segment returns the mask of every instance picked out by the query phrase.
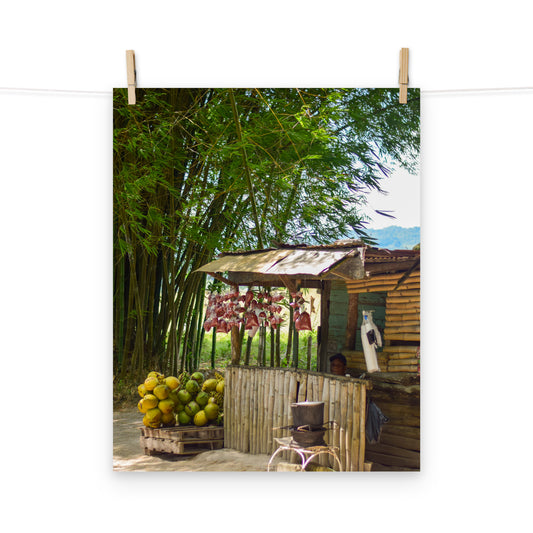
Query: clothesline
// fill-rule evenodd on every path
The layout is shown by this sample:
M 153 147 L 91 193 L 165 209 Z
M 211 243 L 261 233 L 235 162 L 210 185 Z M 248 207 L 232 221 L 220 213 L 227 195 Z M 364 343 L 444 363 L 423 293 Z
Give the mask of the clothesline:
M 493 92 L 516 92 L 529 91 L 533 90 L 533 86 L 528 87 L 509 87 L 487 88 L 473 88 L 451 89 L 439 89 L 429 90 L 421 89 L 421 94 L 433 95 L 446 94 L 469 94 Z M 114 92 L 109 91 L 73 90 L 75 89 L 53 89 L 31 88 L 0 87 L 0 91 L 8 92 L 31 93 L 65 94 L 80 95 L 110 96 Z

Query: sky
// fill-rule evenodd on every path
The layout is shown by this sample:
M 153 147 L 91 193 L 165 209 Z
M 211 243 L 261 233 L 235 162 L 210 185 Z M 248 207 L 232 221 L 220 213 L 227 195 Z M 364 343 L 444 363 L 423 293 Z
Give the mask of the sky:
M 373 219 L 368 225 L 368 229 L 380 229 L 393 225 L 408 228 L 416 226 L 420 226 L 420 175 L 411 175 L 407 171 L 400 169 L 394 171 L 389 177 L 382 180 L 381 185 L 387 194 L 372 191 L 367 198 L 368 204 L 361 209 L 365 214 Z M 397 218 L 393 219 L 375 213 L 375 210 L 389 211 Z

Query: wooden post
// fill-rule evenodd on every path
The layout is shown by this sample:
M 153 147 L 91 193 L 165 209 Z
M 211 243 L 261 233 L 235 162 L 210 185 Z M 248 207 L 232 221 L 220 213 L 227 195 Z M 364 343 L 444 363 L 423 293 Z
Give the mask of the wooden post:
M 320 372 L 328 372 L 328 357 L 327 349 L 329 333 L 329 308 L 331 288 L 331 281 L 322 281 L 321 296 L 320 325 L 321 329 L 320 342 L 318 349 L 318 361 L 317 367 Z
M 347 324 L 346 333 L 345 348 L 348 350 L 355 350 L 356 342 L 357 331 L 358 311 L 358 293 L 351 293 L 347 296 L 349 297 L 348 309 Z
M 240 361 L 241 352 L 240 339 L 240 332 L 238 326 L 233 326 L 231 329 L 231 365 L 239 365 Z
M 291 366 L 295 368 L 298 368 L 299 355 L 299 331 L 294 328 L 293 335 L 292 361 L 292 365 Z
M 276 362 L 275 366 L 280 368 L 281 364 L 281 358 L 280 360 L 281 354 L 281 343 L 280 333 L 281 331 L 281 325 L 278 325 L 277 329 L 276 330 Z

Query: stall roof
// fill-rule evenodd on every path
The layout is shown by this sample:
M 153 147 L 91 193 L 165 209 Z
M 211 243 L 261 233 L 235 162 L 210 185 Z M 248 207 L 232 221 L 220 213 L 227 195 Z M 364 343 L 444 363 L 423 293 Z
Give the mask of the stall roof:
M 249 283 L 253 280 L 259 282 L 279 280 L 280 277 L 286 277 L 311 280 L 320 280 L 332 276 L 337 278 L 352 279 L 360 279 L 364 276 L 360 246 L 338 247 L 290 247 L 250 252 L 224 254 L 217 259 L 201 267 L 196 271 L 211 273 L 228 273 L 230 281 L 236 283 Z
M 245 272 L 261 274 L 282 275 L 290 276 L 297 275 L 319 276 L 325 273 L 338 263 L 344 259 L 358 255 L 353 249 L 336 250 L 296 249 L 277 249 L 254 254 L 238 254 L 225 255 L 201 267 L 196 271 L 205 272 Z
M 209 273 L 227 282 L 235 284 L 273 283 L 282 278 L 304 280 L 311 282 L 334 279 L 355 280 L 378 274 L 406 271 L 419 263 L 420 250 L 389 250 L 370 247 L 358 240 L 348 239 L 325 245 L 289 245 L 283 244 L 278 248 L 224 253 L 215 260 L 201 267 L 196 271 Z M 221 278 L 219 274 L 228 272 L 228 279 Z

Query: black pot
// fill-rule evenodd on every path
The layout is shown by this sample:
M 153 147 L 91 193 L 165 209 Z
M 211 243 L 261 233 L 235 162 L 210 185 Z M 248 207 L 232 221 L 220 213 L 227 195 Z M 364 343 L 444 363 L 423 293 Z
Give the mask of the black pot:
M 314 430 L 320 430 L 324 424 L 323 420 L 324 412 L 324 402 L 300 402 L 298 403 L 292 403 L 291 408 L 293 420 L 293 426 L 297 427 L 302 426 L 309 426 L 309 429 Z
M 304 447 L 321 446 L 325 446 L 326 444 L 323 437 L 324 437 L 325 430 L 323 429 L 311 431 L 292 429 L 291 431 L 291 435 L 294 441 L 300 446 Z

